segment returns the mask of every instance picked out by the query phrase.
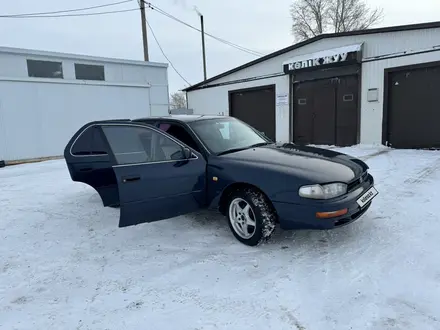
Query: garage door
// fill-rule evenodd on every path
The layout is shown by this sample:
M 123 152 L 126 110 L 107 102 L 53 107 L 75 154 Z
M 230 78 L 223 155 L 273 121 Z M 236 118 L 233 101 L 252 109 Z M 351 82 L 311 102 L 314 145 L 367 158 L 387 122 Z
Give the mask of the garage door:
M 230 95 L 230 115 L 239 119 L 247 123 L 262 132 L 275 142 L 275 86 L 267 86 L 261 88 L 248 90 L 231 92 Z
M 439 128 L 440 118 L 440 66 L 408 70 L 404 70 L 388 73 L 388 88 L 387 141 L 390 146 L 396 148 L 440 148 L 440 132 Z
M 293 125 L 294 133 L 294 142 L 302 144 L 334 145 L 343 146 L 349 146 L 357 143 L 358 113 L 358 81 L 357 76 L 353 75 L 326 79 L 295 83 L 293 103 L 294 107 Z

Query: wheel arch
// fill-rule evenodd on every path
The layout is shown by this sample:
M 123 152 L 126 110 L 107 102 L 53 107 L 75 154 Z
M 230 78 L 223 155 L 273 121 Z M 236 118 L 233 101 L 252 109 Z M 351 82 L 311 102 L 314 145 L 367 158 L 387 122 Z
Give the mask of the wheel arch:
M 270 199 L 266 193 L 260 188 L 259 187 L 249 183 L 243 182 L 234 182 L 228 186 L 224 189 L 219 200 L 218 207 L 219 205 L 219 212 L 224 215 L 226 215 L 226 210 L 229 199 L 233 192 L 241 190 L 248 188 L 253 189 L 258 191 L 262 194 L 269 204 L 274 211 L 275 212 L 277 211 L 276 210 Z

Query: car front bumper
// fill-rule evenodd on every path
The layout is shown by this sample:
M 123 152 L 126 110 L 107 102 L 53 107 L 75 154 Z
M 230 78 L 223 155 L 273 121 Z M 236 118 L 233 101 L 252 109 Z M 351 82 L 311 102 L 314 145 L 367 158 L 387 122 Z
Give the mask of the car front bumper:
M 303 204 L 272 202 L 277 212 L 281 228 L 286 230 L 299 229 L 332 229 L 352 223 L 358 219 L 368 210 L 371 205 L 372 201 L 370 201 L 361 207 L 357 204 L 357 200 L 371 188 L 374 187 L 374 179 L 369 173 L 366 181 L 351 192 L 339 198 L 328 200 L 305 200 Z M 347 209 L 345 214 L 337 216 L 322 218 L 317 217 L 317 213 L 326 212 L 336 212 Z

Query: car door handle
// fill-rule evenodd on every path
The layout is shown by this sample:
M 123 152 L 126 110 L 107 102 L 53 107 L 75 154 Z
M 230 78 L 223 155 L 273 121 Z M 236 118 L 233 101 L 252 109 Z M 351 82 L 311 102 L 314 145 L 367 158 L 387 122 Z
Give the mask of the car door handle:
M 131 182 L 140 180 L 140 176 L 126 176 L 128 177 L 123 177 L 122 180 L 123 183 Z
M 80 168 L 79 171 L 82 172 L 89 172 L 93 170 L 93 168 L 89 167 L 87 168 Z

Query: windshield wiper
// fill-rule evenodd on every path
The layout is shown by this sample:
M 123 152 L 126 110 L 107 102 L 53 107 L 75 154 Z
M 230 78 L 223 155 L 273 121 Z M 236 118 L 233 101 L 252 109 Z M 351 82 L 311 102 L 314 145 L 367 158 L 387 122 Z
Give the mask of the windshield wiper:
M 269 142 L 263 142 L 255 144 L 249 146 L 237 148 L 233 148 L 223 151 L 219 153 L 217 153 L 217 157 L 218 156 L 226 154 L 240 151 L 252 148 L 267 145 L 272 143 Z
M 240 148 L 233 148 L 217 153 L 217 157 L 218 156 L 226 154 L 240 151 L 248 149 L 250 147 L 242 147 Z
M 273 143 L 270 142 L 260 142 L 262 143 L 257 143 L 250 146 L 247 148 L 252 148 L 268 145 Z

